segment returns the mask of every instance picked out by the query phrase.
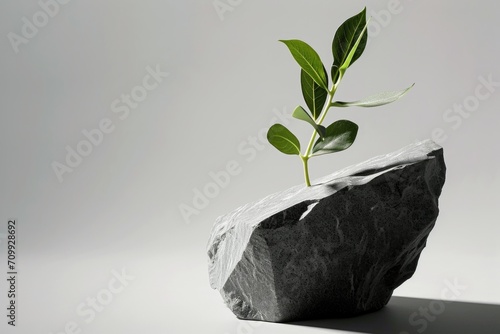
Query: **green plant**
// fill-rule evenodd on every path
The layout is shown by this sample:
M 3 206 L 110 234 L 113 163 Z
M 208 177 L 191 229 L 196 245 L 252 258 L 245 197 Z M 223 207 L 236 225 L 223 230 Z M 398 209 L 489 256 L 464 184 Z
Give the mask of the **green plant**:
M 314 128 L 313 132 L 304 154 L 301 154 L 301 147 L 298 138 L 284 126 L 280 124 L 273 124 L 268 131 L 267 136 L 269 142 L 282 153 L 299 156 L 303 164 L 306 185 L 310 186 L 308 163 L 310 157 L 342 151 L 350 147 L 355 140 L 358 130 L 358 125 L 348 120 L 337 120 L 325 128 L 322 124 L 328 112 L 331 107 L 376 107 L 396 101 L 409 91 L 413 85 L 401 91 L 380 93 L 361 100 L 350 102 L 335 101 L 334 96 L 346 71 L 362 54 L 365 48 L 368 36 L 366 14 L 366 7 L 361 12 L 345 21 L 337 30 L 332 43 L 333 63 L 330 74 L 332 84 L 330 89 L 328 74 L 317 52 L 305 42 L 298 40 L 281 40 L 287 47 L 301 68 L 300 78 L 303 97 L 310 112 L 298 105 L 291 116 L 308 123 Z

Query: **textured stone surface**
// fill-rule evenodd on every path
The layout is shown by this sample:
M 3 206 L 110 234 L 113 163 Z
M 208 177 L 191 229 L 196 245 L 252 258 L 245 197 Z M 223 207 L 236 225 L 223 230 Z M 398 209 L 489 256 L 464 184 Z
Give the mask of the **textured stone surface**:
M 394 289 L 413 275 L 421 252 L 438 216 L 438 200 L 445 178 L 445 167 L 442 148 L 429 140 L 410 145 L 398 151 L 350 167 L 314 182 L 312 188 L 300 185 L 249 204 L 218 218 L 213 227 L 208 246 L 210 284 L 212 288 L 219 290 L 226 304 L 238 318 L 280 322 L 314 318 L 351 316 L 380 309 L 388 302 Z

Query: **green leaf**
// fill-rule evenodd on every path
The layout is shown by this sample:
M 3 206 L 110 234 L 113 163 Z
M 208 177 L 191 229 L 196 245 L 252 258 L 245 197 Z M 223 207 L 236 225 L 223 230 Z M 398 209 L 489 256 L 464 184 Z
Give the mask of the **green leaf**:
M 345 21 L 336 31 L 332 44 L 332 50 L 334 61 L 331 73 L 333 82 L 335 83 L 341 68 L 345 63 L 347 65 L 344 70 L 354 63 L 362 54 L 365 48 L 367 42 L 368 36 L 366 29 L 367 24 L 366 19 L 366 7 L 361 12 Z M 348 59 L 352 51 L 352 56 Z
M 318 139 L 314 145 L 312 151 L 314 156 L 342 151 L 348 148 L 352 145 L 356 138 L 358 130 L 358 126 L 354 123 L 350 121 L 346 120 L 340 120 L 333 123 L 326 128 L 326 134 L 324 139 Z
M 358 101 L 348 102 L 337 101 L 332 103 L 331 105 L 337 107 L 348 107 L 352 106 L 367 107 L 375 107 L 380 106 L 394 102 L 404 96 L 414 85 L 413 83 L 411 86 L 401 91 L 397 91 L 385 92 L 367 97 Z
M 327 90 L 328 83 L 326 73 L 325 73 L 323 64 L 319 56 L 315 50 L 305 42 L 298 40 L 279 40 L 282 42 L 288 47 L 293 57 L 304 71 L 313 79 L 316 84 L 323 88 Z
M 267 137 L 268 141 L 277 149 L 281 152 L 285 154 L 296 155 L 300 155 L 300 143 L 295 135 L 289 131 L 286 127 L 280 124 L 275 124 L 268 129 Z
M 308 107 L 312 114 L 314 119 L 317 119 L 320 115 L 326 101 L 328 95 L 328 91 L 322 87 L 315 83 L 315 81 L 303 70 L 301 70 L 301 83 L 302 93 L 305 101 Z M 323 68 L 326 78 L 326 70 Z
M 321 138 L 323 138 L 325 134 L 326 129 L 322 126 L 317 124 L 312 118 L 301 106 L 297 106 L 295 110 L 293 111 L 292 116 L 297 119 L 302 120 L 312 125 Z
M 366 30 L 367 30 L 368 22 L 367 22 L 364 27 L 360 35 L 356 41 L 356 42 L 349 53 L 346 59 L 340 68 L 340 71 L 345 71 L 353 62 L 354 57 L 362 40 Z

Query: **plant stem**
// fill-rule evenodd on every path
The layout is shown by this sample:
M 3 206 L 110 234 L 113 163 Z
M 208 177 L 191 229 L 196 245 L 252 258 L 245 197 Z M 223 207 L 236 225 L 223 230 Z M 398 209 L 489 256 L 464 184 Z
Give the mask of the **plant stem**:
M 301 159 L 303 163 L 304 173 L 305 180 L 306 184 L 307 187 L 311 186 L 308 169 L 308 159 L 310 158 L 303 156 L 301 156 Z
M 327 101 L 324 106 L 319 118 L 317 122 L 318 125 L 321 125 L 325 118 L 327 113 L 330 108 L 335 94 L 338 86 L 343 77 L 345 70 L 340 69 L 338 80 L 333 84 L 332 88 L 328 93 L 329 96 Z M 308 161 L 311 156 L 312 158 L 311 151 L 316 138 L 317 132 L 313 131 L 312 135 L 309 142 L 304 155 L 301 155 L 300 157 L 303 163 L 304 170 L 304 174 L 306 186 L 311 186 L 309 175 L 308 166 Z

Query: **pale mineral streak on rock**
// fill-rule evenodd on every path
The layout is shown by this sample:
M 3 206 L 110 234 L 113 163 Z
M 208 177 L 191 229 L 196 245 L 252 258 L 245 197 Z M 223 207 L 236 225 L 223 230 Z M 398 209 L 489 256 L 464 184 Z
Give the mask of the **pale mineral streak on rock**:
M 393 153 L 371 159 L 315 181 L 312 187 L 296 186 L 241 207 L 217 219 L 211 233 L 208 246 L 210 285 L 220 292 L 229 308 L 240 318 L 279 322 L 322 317 L 351 316 L 380 309 L 388 302 L 394 289 L 413 275 L 421 252 L 438 216 L 438 200 L 445 177 L 445 167 L 442 148 L 428 140 L 413 144 Z

